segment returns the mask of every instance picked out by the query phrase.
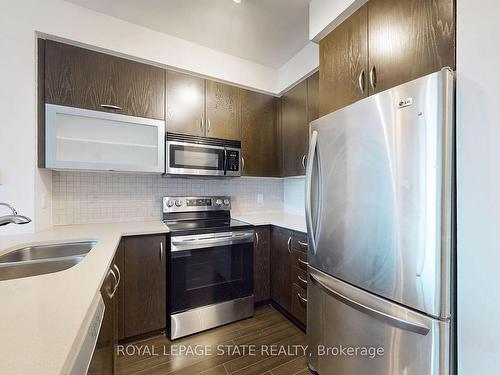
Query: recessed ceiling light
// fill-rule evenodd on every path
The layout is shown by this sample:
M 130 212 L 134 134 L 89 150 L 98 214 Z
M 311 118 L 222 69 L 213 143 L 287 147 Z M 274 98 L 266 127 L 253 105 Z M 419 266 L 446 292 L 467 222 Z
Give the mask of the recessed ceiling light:
M 233 0 L 235 3 L 240 4 L 242 0 Z

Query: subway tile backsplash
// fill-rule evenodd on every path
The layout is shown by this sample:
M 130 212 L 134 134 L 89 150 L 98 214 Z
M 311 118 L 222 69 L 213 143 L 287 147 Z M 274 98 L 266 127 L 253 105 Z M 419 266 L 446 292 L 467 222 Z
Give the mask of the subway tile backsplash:
M 167 178 L 156 175 L 54 171 L 52 185 L 53 225 L 62 225 L 124 221 L 138 221 L 159 220 L 161 216 L 161 197 L 166 196 L 191 195 L 195 196 L 228 195 L 232 196 L 233 214 L 283 211 L 284 205 L 283 193 L 284 184 L 282 179 L 274 178 L 251 178 L 247 177 L 224 179 Z M 263 203 L 258 203 L 257 197 L 259 193 L 263 195 Z

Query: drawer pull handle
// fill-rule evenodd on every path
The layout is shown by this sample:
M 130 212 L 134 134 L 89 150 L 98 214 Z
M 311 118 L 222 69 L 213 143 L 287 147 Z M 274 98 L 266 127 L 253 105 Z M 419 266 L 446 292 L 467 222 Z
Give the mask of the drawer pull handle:
M 118 110 L 122 110 L 122 108 L 118 106 L 109 104 L 101 104 L 100 106 L 103 108 L 107 109 Z
M 308 243 L 302 242 L 303 241 L 298 241 L 299 245 L 301 245 L 303 247 L 308 247 Z
M 303 285 L 303 288 L 306 288 L 307 286 L 307 280 L 306 280 L 299 275 L 298 274 L 298 279 L 301 285 Z
M 308 304 L 307 303 L 307 299 L 303 297 L 302 297 L 300 293 L 297 293 L 297 296 L 300 302 L 304 305 Z
M 301 260 L 303 259 L 298 258 L 298 260 L 300 268 L 304 269 L 304 270 L 308 268 L 306 267 L 310 264 L 308 262 Z
M 291 243 L 292 239 L 291 235 L 288 239 L 287 244 L 287 249 L 289 254 L 293 253 L 291 251 Z

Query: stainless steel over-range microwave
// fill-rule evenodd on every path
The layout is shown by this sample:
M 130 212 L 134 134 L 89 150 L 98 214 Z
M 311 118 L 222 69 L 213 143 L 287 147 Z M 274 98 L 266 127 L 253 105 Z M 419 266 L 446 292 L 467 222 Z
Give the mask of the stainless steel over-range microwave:
M 236 141 L 186 135 L 167 133 L 166 142 L 166 175 L 205 176 L 237 177 L 241 175 L 241 141 Z

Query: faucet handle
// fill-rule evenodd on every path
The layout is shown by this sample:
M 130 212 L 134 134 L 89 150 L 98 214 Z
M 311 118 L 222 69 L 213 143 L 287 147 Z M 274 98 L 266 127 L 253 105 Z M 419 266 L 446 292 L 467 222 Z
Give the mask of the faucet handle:
M 14 207 L 10 204 L 2 202 L 0 202 L 0 206 L 4 206 L 9 208 L 12 212 L 13 215 L 18 215 L 18 213 Z

